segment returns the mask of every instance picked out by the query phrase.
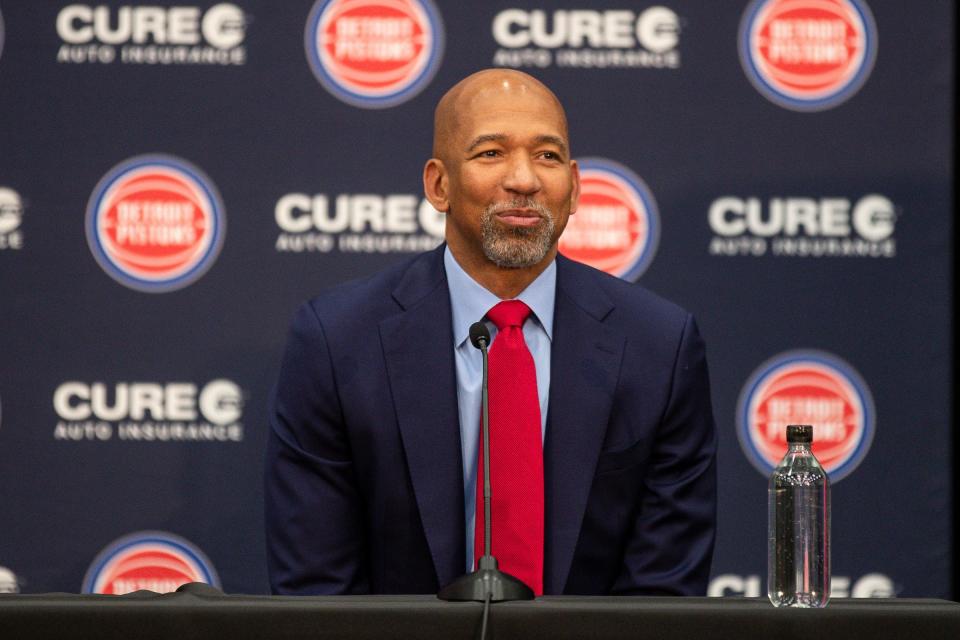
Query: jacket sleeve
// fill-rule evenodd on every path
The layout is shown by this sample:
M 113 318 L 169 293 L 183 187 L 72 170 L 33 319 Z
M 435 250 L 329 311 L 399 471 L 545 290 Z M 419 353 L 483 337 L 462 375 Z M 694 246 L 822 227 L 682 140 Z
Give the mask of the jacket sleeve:
M 705 347 L 692 316 L 688 314 L 680 338 L 673 369 L 668 403 L 661 419 L 648 468 L 642 484 L 640 505 L 636 512 L 633 532 L 625 547 L 623 568 L 611 591 L 616 594 L 706 595 L 715 537 L 717 492 L 716 461 L 717 437 L 711 402 Z
M 265 478 L 265 524 L 268 571 L 272 593 L 277 594 L 357 594 L 370 592 L 363 522 L 363 510 L 337 390 L 336 378 L 323 326 L 313 307 L 308 303 L 300 308 L 294 318 L 279 377 L 269 407 L 270 426 L 266 451 Z

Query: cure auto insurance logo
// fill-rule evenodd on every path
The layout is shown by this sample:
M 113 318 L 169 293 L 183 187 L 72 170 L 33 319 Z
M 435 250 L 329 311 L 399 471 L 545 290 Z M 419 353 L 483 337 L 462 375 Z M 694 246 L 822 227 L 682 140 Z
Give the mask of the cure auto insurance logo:
M 192 582 L 201 582 L 220 588 L 219 578 L 211 562 L 201 550 L 185 539 L 170 533 L 158 531 L 141 531 L 120 538 L 112 542 L 96 556 L 83 580 L 82 593 L 119 595 L 140 590 L 147 590 L 162 593 L 172 592 L 184 584 Z
M 752 464 L 764 475 L 768 475 L 780 462 L 787 450 L 785 431 L 788 424 L 813 424 L 813 451 L 833 482 L 839 481 L 859 466 L 869 450 L 875 430 L 875 410 L 871 393 L 861 376 L 848 364 L 835 355 L 815 350 L 798 350 L 778 354 L 764 363 L 753 372 L 742 391 L 737 406 L 737 431 L 741 446 Z
M 570 258 L 627 280 L 636 280 L 647 268 L 653 259 L 659 239 L 660 222 L 656 203 L 650 190 L 641 178 L 628 168 L 610 160 L 598 158 L 578 159 L 581 179 L 581 192 L 577 212 L 570 217 L 559 242 L 559 251 Z
M 863 0 L 754 0 L 748 7 L 742 19 L 739 36 L 739 47 L 741 62 L 750 81 L 766 98 L 783 107 L 799 111 L 817 111 L 831 108 L 847 100 L 859 90 L 871 73 L 877 52 L 877 31 L 872 14 Z
M 310 13 L 305 30 L 306 55 L 313 73 L 325 89 L 342 101 L 360 108 L 383 108 L 395 106 L 412 98 L 428 85 L 439 67 L 444 47 L 444 27 L 438 11 L 431 0 L 317 0 Z
M 129 288 L 150 293 L 159 293 L 177 290 L 195 282 L 212 266 L 222 246 L 225 230 L 224 206 L 215 185 L 201 170 L 182 159 L 166 155 L 147 155 L 132 158 L 114 167 L 98 183 L 89 201 L 86 214 L 86 233 L 89 246 L 98 263 L 110 277 Z

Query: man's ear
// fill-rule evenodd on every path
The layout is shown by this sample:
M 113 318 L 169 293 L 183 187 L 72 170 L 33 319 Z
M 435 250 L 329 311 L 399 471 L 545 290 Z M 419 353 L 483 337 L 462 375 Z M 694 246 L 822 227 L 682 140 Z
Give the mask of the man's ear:
M 581 188 L 579 167 L 576 160 L 571 160 L 570 164 L 571 168 L 571 176 L 573 188 L 572 188 L 570 204 L 570 214 L 574 214 L 577 210 L 579 203 Z
M 423 172 L 423 184 L 425 197 L 437 211 L 447 213 L 449 210 L 449 184 L 447 171 L 442 161 L 436 158 L 431 158 L 426 163 Z

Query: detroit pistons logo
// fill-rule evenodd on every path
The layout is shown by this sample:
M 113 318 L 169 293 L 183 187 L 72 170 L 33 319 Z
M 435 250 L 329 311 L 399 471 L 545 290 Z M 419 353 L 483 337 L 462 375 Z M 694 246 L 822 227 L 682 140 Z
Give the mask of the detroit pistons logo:
M 160 593 L 169 593 L 188 582 L 201 582 L 220 588 L 218 576 L 210 561 L 203 552 L 187 540 L 170 533 L 155 531 L 144 531 L 125 536 L 109 544 L 94 560 L 84 577 L 82 589 L 83 593 L 119 595 L 139 590 L 148 590 Z
M 655 200 L 646 184 L 627 167 L 606 159 L 587 158 L 579 161 L 581 180 L 581 193 L 577 212 L 571 216 L 559 242 L 559 249 L 565 256 L 627 280 L 637 280 L 653 260 L 659 238 L 659 216 Z
M 818 351 L 792 351 L 776 356 L 759 367 L 750 378 L 740 395 L 737 411 L 738 435 L 742 448 L 756 468 L 767 475 L 779 464 L 787 449 L 786 426 L 790 424 L 813 424 L 813 451 L 833 482 L 839 481 L 853 471 L 867 454 L 874 434 L 875 414 L 872 396 L 861 376 L 848 364 L 834 355 Z
M 751 83 L 766 97 L 780 106 L 799 111 L 813 111 L 831 108 L 847 100 L 859 90 L 871 73 L 877 50 L 877 30 L 871 13 L 864 0 L 755 0 L 747 8 L 740 25 L 739 44 L 741 61 Z
M 89 246 L 96 260 L 107 274 L 122 284 L 136 290 L 158 293 L 180 289 L 196 281 L 210 268 L 220 251 L 225 231 L 225 216 L 222 201 L 212 181 L 197 168 L 178 157 L 157 155 L 135 157 L 113 168 L 97 185 L 88 204 L 86 216 L 86 232 Z
M 364 108 L 383 108 L 395 106 L 414 97 L 431 81 L 441 61 L 445 34 L 439 13 L 430 0 L 318 0 L 311 11 L 305 33 L 305 48 L 312 71 L 322 85 L 337 98 L 351 105 Z

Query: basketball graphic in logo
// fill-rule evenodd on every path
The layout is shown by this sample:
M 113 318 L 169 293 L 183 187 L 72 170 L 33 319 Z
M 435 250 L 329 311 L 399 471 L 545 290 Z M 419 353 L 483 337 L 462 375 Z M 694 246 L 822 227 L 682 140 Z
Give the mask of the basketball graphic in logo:
M 650 264 L 656 251 L 659 238 L 659 216 L 654 198 L 645 183 L 627 167 L 606 159 L 588 158 L 578 161 L 581 175 L 581 193 L 576 213 L 570 217 L 559 242 L 559 251 L 570 258 L 627 280 L 636 280 Z
M 211 563 L 204 553 L 187 540 L 170 533 L 155 531 L 144 531 L 125 536 L 111 543 L 95 558 L 83 580 L 82 593 L 119 595 L 139 590 L 147 590 L 159 593 L 173 592 L 181 585 L 191 582 L 201 582 L 220 588 L 218 576 Z
M 872 397 L 866 383 L 851 366 L 834 355 L 819 351 L 800 350 L 783 353 L 762 364 L 751 376 L 740 395 L 737 411 L 738 436 L 743 449 L 754 466 L 766 476 L 776 467 L 787 451 L 786 426 L 792 424 L 813 424 L 813 451 L 834 483 L 853 471 L 867 454 L 874 434 L 875 412 Z
M 157 293 L 180 289 L 196 281 L 211 267 L 222 246 L 225 230 L 225 216 L 222 201 L 212 181 L 197 168 L 183 160 L 171 156 L 152 155 L 135 157 L 111 169 L 96 187 L 87 207 L 86 228 L 88 243 L 95 258 L 108 275 L 124 285 L 137 290 Z
M 395 106 L 412 98 L 430 83 L 443 57 L 444 31 L 439 12 L 430 0 L 318 0 L 311 11 L 305 31 L 305 45 L 307 57 L 314 75 L 327 90 L 339 99 L 354 106 L 365 108 L 383 108 Z
M 741 61 L 751 83 L 766 97 L 780 106 L 799 111 L 813 111 L 831 108 L 847 100 L 858 91 L 871 73 L 877 51 L 877 30 L 871 13 L 864 0 L 755 0 L 747 8 L 740 25 L 739 46 Z

